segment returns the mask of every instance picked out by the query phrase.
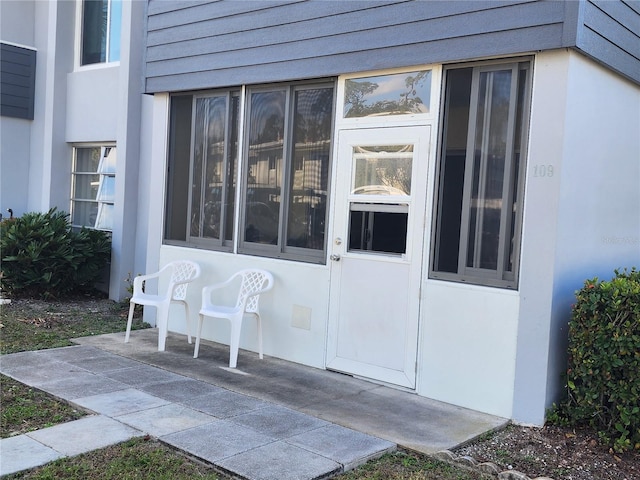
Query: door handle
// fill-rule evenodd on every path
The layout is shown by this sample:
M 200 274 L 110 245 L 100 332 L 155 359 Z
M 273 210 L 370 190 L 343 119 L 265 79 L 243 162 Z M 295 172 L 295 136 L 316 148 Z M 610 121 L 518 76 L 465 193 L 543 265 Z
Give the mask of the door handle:
M 340 255 L 335 254 L 331 254 L 333 255 L 330 255 L 330 259 L 333 261 L 340 261 Z

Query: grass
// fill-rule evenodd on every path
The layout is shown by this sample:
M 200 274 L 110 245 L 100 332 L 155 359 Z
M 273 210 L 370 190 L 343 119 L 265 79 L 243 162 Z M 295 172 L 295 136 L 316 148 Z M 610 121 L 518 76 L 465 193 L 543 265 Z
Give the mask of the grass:
M 211 468 L 203 464 L 194 461 L 155 440 L 147 438 L 138 438 L 126 442 L 70 458 L 60 459 L 42 467 L 4 477 L 2 479 L 56 480 L 60 479 L 73 480 L 118 480 L 122 479 L 133 480 L 184 480 L 196 478 L 206 480 L 219 480 L 228 477 L 222 477 Z
M 64 402 L 57 399 L 46 393 L 23 384 L 7 376 L 0 375 L 0 396 L 2 407 L 0 411 L 1 424 L 0 431 L 0 438 L 5 438 L 69 421 L 77 420 L 85 415 L 84 411 L 75 408 Z
M 4 354 L 73 345 L 70 338 L 123 331 L 126 323 L 126 306 L 105 300 L 97 301 L 94 297 L 91 301 L 49 302 L 34 300 L 19 300 L 0 307 L 0 352 Z M 145 479 L 183 479 L 228 480 L 229 478 L 155 440 L 144 437 L 70 458 L 65 458 L 35 469 L 8 476 L 2 479 L 70 480 Z M 0 376 L 0 399 L 2 419 L 0 437 L 6 437 L 76 419 L 85 413 L 50 395 L 22 384 L 6 376 Z M 487 480 L 489 476 L 445 463 L 417 453 L 399 451 L 384 456 L 338 477 L 343 480 Z M 140 320 L 135 320 L 133 328 L 146 328 Z

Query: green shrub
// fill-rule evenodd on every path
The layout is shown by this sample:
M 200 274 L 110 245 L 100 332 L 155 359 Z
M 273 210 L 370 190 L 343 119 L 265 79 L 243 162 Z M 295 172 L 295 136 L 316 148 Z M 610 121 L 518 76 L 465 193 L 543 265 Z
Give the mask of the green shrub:
M 68 214 L 58 211 L 54 208 L 45 213 L 28 213 L 19 218 L 4 220 L 0 226 L 0 241 L 2 289 L 14 295 L 27 296 L 56 297 L 64 296 L 91 288 L 110 258 L 111 246 L 108 234 L 100 231 L 85 229 L 74 231 L 68 220 Z
M 640 272 L 634 268 L 629 271 L 618 272 L 611 281 L 600 281 L 596 278 L 586 281 L 582 289 L 576 292 L 577 301 L 573 307 L 569 330 L 568 366 L 567 375 L 568 398 L 560 408 L 561 415 L 572 425 L 587 424 L 596 429 L 602 441 L 620 452 L 634 448 L 640 449 Z

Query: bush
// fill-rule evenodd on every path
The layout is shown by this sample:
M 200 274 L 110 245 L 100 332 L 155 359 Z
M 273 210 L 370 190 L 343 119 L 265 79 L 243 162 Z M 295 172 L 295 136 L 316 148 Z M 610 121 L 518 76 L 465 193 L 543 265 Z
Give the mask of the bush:
M 577 301 L 572 310 L 572 318 L 569 325 L 569 354 L 567 376 L 568 398 L 559 410 L 570 425 L 587 424 L 596 429 L 601 439 L 619 452 L 635 448 L 640 450 L 640 272 L 634 268 L 629 271 L 615 271 L 616 275 L 611 281 L 587 280 L 582 289 L 576 292 Z
M 68 214 L 58 211 L 54 208 L 45 213 L 28 213 L 19 218 L 4 220 L 0 226 L 0 240 L 2 289 L 14 295 L 27 296 L 38 296 L 47 298 L 64 296 L 74 293 L 91 289 L 98 278 L 101 271 L 110 259 L 111 245 L 109 235 L 104 232 L 86 229 L 74 232 L 68 220 Z

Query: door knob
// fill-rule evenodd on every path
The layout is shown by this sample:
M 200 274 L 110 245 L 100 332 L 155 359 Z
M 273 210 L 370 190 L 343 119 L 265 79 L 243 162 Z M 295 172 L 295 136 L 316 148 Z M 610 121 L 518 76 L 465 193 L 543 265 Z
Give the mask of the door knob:
M 333 261 L 340 261 L 340 255 L 335 254 L 331 254 L 333 255 L 330 255 L 330 259 Z

